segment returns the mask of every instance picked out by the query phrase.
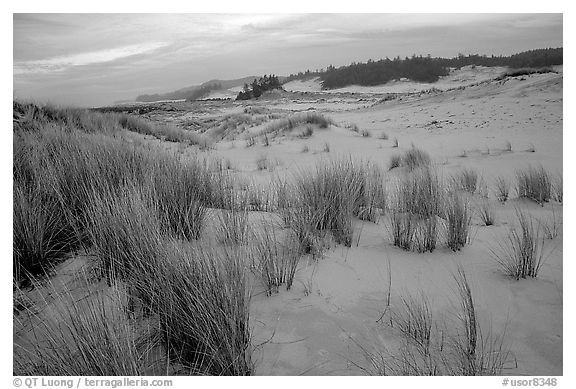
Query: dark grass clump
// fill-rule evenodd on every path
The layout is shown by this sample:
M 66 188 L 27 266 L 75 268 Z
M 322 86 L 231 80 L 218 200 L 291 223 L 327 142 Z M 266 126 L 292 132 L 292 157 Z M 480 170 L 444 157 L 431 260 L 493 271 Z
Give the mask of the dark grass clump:
M 530 167 L 517 171 L 516 175 L 517 179 L 516 189 L 517 191 L 518 197 L 530 199 L 542 205 L 550 200 L 552 191 L 552 186 L 550 176 L 543 166 L 535 167 L 530 166 Z
M 463 195 L 455 191 L 451 191 L 447 195 L 446 201 L 444 207 L 444 218 L 446 226 L 446 242 L 448 247 L 454 251 L 458 251 L 468 243 L 469 239 L 472 213 L 468 199 Z
M 301 256 L 299 242 L 290 234 L 281 238 L 280 231 L 273 225 L 263 225 L 261 231 L 255 234 L 256 241 L 253 253 L 253 268 L 262 281 L 268 295 L 271 295 L 278 292 L 281 285 L 286 285 L 286 290 L 290 290 L 292 286 L 294 278 Z
M 552 188 L 552 196 L 553 200 L 559 203 L 563 203 L 563 178 L 561 174 L 557 174 L 556 178 L 553 183 Z
M 509 181 L 505 178 L 501 176 L 500 176 L 496 178 L 495 183 L 495 196 L 497 200 L 503 203 L 507 201 L 509 197 L 510 185 Z
M 468 192 L 472 194 L 475 193 L 478 185 L 478 174 L 476 170 L 467 168 L 457 174 L 452 177 L 453 185 L 460 190 Z
M 165 253 L 155 265 L 153 272 L 143 272 L 135 268 L 130 283 L 136 288 L 140 289 L 138 294 L 146 296 L 146 300 L 142 305 L 151 311 L 157 317 L 161 334 L 168 358 L 173 363 L 181 365 L 194 374 L 213 375 L 250 375 L 253 371 L 251 352 L 249 320 L 249 294 L 242 252 L 225 249 L 219 251 L 197 247 L 186 246 L 174 242 L 166 247 Z
M 534 222 L 532 217 L 523 212 L 518 209 L 516 212 L 518 221 L 518 226 L 511 229 L 507 237 L 499 242 L 499 246 L 491 249 L 492 256 L 502 273 L 517 280 L 529 277 L 536 278 L 538 275 L 544 261 L 544 237 L 538 224 Z
M 314 172 L 302 172 L 296 179 L 292 192 L 284 201 L 290 203 L 288 207 L 283 207 L 284 219 L 289 221 L 289 225 L 301 240 L 305 246 L 309 246 L 310 236 L 314 231 L 331 233 L 337 243 L 350 247 L 352 242 L 352 236 L 353 232 L 352 219 L 357 209 L 365 177 L 363 169 L 355 165 L 351 160 L 342 159 L 318 164 Z M 309 251 L 310 247 L 304 247 L 305 252 Z
M 416 170 L 401 178 L 397 185 L 392 205 L 391 226 L 393 244 L 406 250 L 414 250 L 419 252 L 432 251 L 436 248 L 438 231 L 437 220 L 441 210 L 441 185 L 436 172 L 429 167 L 425 167 Z
M 399 155 L 393 156 L 390 162 L 389 169 L 390 170 L 396 167 L 401 167 L 405 166 L 410 171 L 420 167 L 427 166 L 431 165 L 431 159 L 428 153 L 422 150 L 415 147 L 413 147 L 408 150 L 402 155 L 398 156 Z
M 383 173 L 379 167 L 375 165 L 367 165 L 361 169 L 363 169 L 363 180 L 358 201 L 354 214 L 356 216 L 361 220 L 371 221 L 376 223 L 378 220 L 379 214 L 383 212 L 386 207 L 386 193 L 384 183 L 384 178 Z
M 490 203 L 486 200 L 477 203 L 476 208 L 476 213 L 482 225 L 486 226 L 490 226 L 495 224 L 495 213 L 493 208 Z

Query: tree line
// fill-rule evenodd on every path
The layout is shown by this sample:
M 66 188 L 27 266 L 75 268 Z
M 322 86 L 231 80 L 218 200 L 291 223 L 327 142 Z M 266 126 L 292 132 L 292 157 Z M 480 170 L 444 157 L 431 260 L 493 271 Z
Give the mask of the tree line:
M 508 56 L 490 56 L 474 54 L 468 55 L 461 54 L 452 58 L 443 58 L 427 56 L 398 57 L 391 59 L 387 58 L 376 61 L 370 60 L 365 63 L 353 63 L 347 66 L 335 67 L 331 65 L 326 69 L 321 69 L 314 72 L 309 70 L 290 75 L 285 81 L 286 82 L 298 79 L 305 80 L 319 76 L 323 89 L 330 89 L 344 87 L 350 85 L 372 86 L 384 84 L 390 81 L 404 78 L 420 82 L 436 82 L 439 78 L 448 74 L 450 69 L 472 65 L 492 67 L 499 66 L 514 68 L 536 68 L 563 64 L 563 48 L 546 48 L 526 51 Z

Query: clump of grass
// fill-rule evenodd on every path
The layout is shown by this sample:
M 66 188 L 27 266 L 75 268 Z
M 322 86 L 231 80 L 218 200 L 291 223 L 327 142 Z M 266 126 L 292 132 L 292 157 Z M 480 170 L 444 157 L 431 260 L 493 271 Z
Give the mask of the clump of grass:
M 491 249 L 492 255 L 502 273 L 516 279 L 531 277 L 535 278 L 537 277 L 544 260 L 543 254 L 544 238 L 539 228 L 534 224 L 531 216 L 517 209 L 516 213 L 518 220 L 518 227 L 511 230 L 506 238 L 499 243 L 499 247 L 495 249 Z
M 253 369 L 250 355 L 249 298 L 243 253 L 238 250 L 233 251 L 226 248 L 217 249 L 206 249 L 199 245 L 195 246 L 186 245 L 174 240 L 165 242 L 156 260 L 152 272 L 147 262 L 136 261 L 128 281 L 135 297 L 132 306 L 136 317 L 150 317 L 156 320 L 161 341 L 167 357 L 173 365 L 181 366 L 185 372 L 195 374 L 226 375 L 250 375 Z
M 158 212 L 162 224 L 174 234 L 179 237 L 187 240 L 200 238 L 204 225 L 209 194 L 207 189 L 210 185 L 211 177 L 206 166 L 195 160 L 180 161 L 176 159 L 170 159 L 153 170 L 154 194 Z M 222 160 L 217 160 L 219 172 L 224 169 Z
M 302 153 L 306 153 L 309 152 L 309 148 L 307 144 L 304 144 L 301 150 Z
M 303 138 L 308 138 L 312 136 L 313 134 L 313 130 L 312 126 L 308 125 L 309 126 L 306 126 L 305 130 L 301 133 L 300 137 Z
M 468 192 L 472 194 L 476 192 L 477 187 L 478 183 L 478 174 L 476 170 L 468 168 L 465 168 L 457 174 L 452 177 L 453 184 L 460 190 Z
M 397 183 L 392 205 L 393 212 L 391 218 L 391 230 L 394 245 L 407 250 L 415 250 L 419 252 L 433 251 L 436 246 L 438 232 L 437 227 L 437 217 L 440 213 L 441 195 L 441 186 L 437 174 L 429 167 L 423 167 L 408 174 Z
M 263 141 L 263 146 L 265 147 L 269 147 L 270 145 L 269 139 L 267 135 L 268 134 L 264 134 Z
M 560 218 L 556 211 L 555 207 L 552 207 L 552 217 L 546 220 L 539 220 L 540 225 L 543 233 L 546 238 L 551 240 L 557 237 L 561 230 L 561 223 Z
M 270 168 L 270 164 L 268 158 L 264 155 L 262 155 L 257 158 L 256 163 L 257 170 L 262 171 L 262 170 L 266 170 Z
M 516 172 L 517 181 L 516 188 L 519 197 L 527 198 L 537 202 L 537 203 L 542 204 L 550 200 L 552 188 L 550 176 L 541 164 L 540 166 L 536 168 L 531 166 Z
M 266 289 L 267 294 L 271 295 L 278 292 L 281 285 L 285 284 L 288 291 L 291 288 L 301 255 L 299 244 L 291 235 L 281 241 L 276 228 L 272 225 L 265 225 L 256 236 L 256 241 L 254 254 L 256 258 L 254 265 L 256 272 L 260 277 Z
M 422 166 L 426 166 L 431 164 L 431 159 L 428 153 L 415 147 L 413 147 L 406 151 L 402 159 L 402 165 L 407 167 L 411 171 Z
M 495 224 L 495 213 L 493 208 L 488 201 L 485 200 L 478 203 L 476 207 L 476 212 L 481 222 L 485 226 L 490 226 Z
M 378 218 L 379 212 L 384 210 L 386 206 L 386 196 L 382 171 L 375 165 L 370 165 L 365 167 L 362 172 L 363 178 L 363 182 L 360 190 L 358 202 L 356 209 L 354 213 L 359 219 L 377 222 Z
M 245 243 L 249 232 L 248 207 L 248 196 L 243 194 L 236 193 L 232 190 L 228 190 L 223 198 L 224 202 L 224 208 L 217 213 L 218 223 L 218 228 L 220 240 L 224 243 L 235 245 L 241 245 Z
M 350 247 L 352 242 L 352 218 L 358 206 L 361 188 L 364 182 L 364 171 L 350 160 L 343 159 L 329 162 L 324 162 L 316 166 L 316 170 L 308 173 L 302 173 L 296 177 L 295 185 L 292 189 L 293 195 L 289 197 L 290 207 L 284 208 L 285 220 L 289 220 L 289 225 L 303 243 L 305 253 L 310 250 L 311 235 L 321 231 L 329 232 L 333 235 L 336 242 Z
M 391 311 L 390 316 L 390 322 L 391 326 L 399 331 L 405 339 L 409 339 L 415 346 L 422 350 L 424 355 L 429 355 L 434 324 L 433 316 L 430 302 L 428 298 L 423 292 L 416 296 L 407 294 L 400 297 L 400 306 Z
M 561 174 L 557 174 L 552 186 L 552 196 L 553 200 L 559 203 L 563 203 L 563 178 Z
M 371 137 L 371 133 L 367 130 L 362 130 L 360 133 L 362 137 Z
M 505 178 L 501 176 L 500 176 L 496 178 L 495 183 L 495 195 L 497 200 L 503 203 L 506 202 L 509 196 L 510 185 L 509 181 Z
M 28 273 L 37 274 L 45 271 L 71 248 L 76 239 L 68 230 L 68 224 L 56 197 L 43 195 L 41 188 L 27 187 L 15 183 L 13 193 L 13 247 L 15 280 L 26 279 Z
M 402 163 L 402 156 L 400 155 L 393 155 L 390 160 L 389 165 L 389 170 L 391 170 L 395 168 L 400 167 Z
M 431 165 L 431 160 L 429 154 L 424 151 L 419 149 L 415 147 L 413 147 L 408 150 L 402 155 L 398 155 L 392 156 L 389 166 L 390 170 L 396 167 L 403 166 L 407 167 L 409 171 L 411 171 L 419 167 Z
M 324 152 L 329 153 L 330 151 L 330 145 L 327 141 L 325 144 L 324 142 L 323 151 Z
M 460 193 L 454 191 L 449 193 L 444 209 L 444 218 L 446 222 L 446 242 L 448 247 L 453 251 L 457 251 L 467 244 L 469 240 L 471 219 L 471 211 L 469 201 Z

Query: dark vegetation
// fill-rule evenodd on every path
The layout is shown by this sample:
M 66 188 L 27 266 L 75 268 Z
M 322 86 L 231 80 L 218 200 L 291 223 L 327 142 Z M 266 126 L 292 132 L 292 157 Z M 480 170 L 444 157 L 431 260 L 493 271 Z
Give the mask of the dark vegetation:
M 407 57 L 403 59 L 399 57 L 392 59 L 387 58 L 376 61 L 370 60 L 365 63 L 353 63 L 347 66 L 335 67 L 331 65 L 326 69 L 290 75 L 285 82 L 300 79 L 304 80 L 319 76 L 324 89 L 330 89 L 353 85 L 371 86 L 384 84 L 390 81 L 405 78 L 415 81 L 432 83 L 449 73 L 449 68 L 458 68 L 471 65 L 491 67 L 500 66 L 514 69 L 529 68 L 543 68 L 556 65 L 561 65 L 563 61 L 563 48 L 547 48 L 527 51 L 508 56 L 490 56 L 473 54 L 465 56 L 461 54 L 453 58 L 437 58 L 418 56 Z M 522 74 L 529 74 L 525 70 Z
M 255 78 L 249 86 L 246 82 L 244 85 L 243 91 L 239 92 L 237 96 L 236 100 L 247 100 L 260 97 L 264 92 L 276 89 L 282 89 L 281 84 L 277 76 L 273 75 L 265 75 L 258 79 Z
M 248 308 L 249 298 L 244 265 L 238 252 L 208 250 L 195 243 L 201 233 L 206 209 L 226 207 L 230 189 L 224 169 L 215 169 L 201 160 L 183 160 L 178 153 L 126 139 L 128 132 L 117 114 L 103 114 L 89 111 L 38 106 L 14 102 L 13 181 L 14 208 L 13 229 L 13 276 L 15 293 L 49 271 L 65 254 L 81 248 L 94 254 L 90 272 L 124 296 L 107 308 L 108 303 L 93 294 L 80 299 L 60 290 L 50 294 L 65 302 L 64 311 L 57 310 L 48 316 L 53 323 L 44 321 L 41 311 L 29 310 L 27 314 L 42 324 L 32 332 L 35 339 L 15 345 L 14 374 L 85 375 L 145 374 L 150 366 L 143 366 L 145 355 L 155 350 L 174 366 L 178 366 L 186 374 L 244 375 L 252 372 Z M 156 333 L 152 340 L 140 331 Z M 84 309 L 83 304 L 91 301 L 95 306 Z M 15 319 L 19 329 L 27 326 Z M 163 374 L 170 372 L 166 364 Z

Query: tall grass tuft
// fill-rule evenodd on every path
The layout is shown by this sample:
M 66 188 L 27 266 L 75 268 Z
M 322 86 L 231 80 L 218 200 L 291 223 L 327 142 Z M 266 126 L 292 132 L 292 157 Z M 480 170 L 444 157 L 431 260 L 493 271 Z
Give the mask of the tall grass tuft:
M 493 208 L 487 200 L 483 200 L 476 204 L 476 212 L 481 222 L 485 226 L 489 226 L 494 225 L 495 221 L 495 213 Z
M 550 201 L 552 190 L 552 186 L 550 176 L 542 165 L 537 168 L 530 166 L 530 167 L 517 171 L 516 175 L 517 177 L 517 184 L 516 188 L 518 196 L 530 199 L 540 204 Z
M 265 287 L 268 295 L 278 292 L 281 285 L 285 284 L 288 291 L 291 288 L 301 255 L 299 243 L 290 233 L 282 239 L 277 230 L 273 225 L 265 225 L 256 235 L 256 241 L 254 253 L 255 259 L 254 267 L 257 273 Z
M 360 191 L 357 207 L 354 213 L 359 219 L 368 221 L 377 222 L 380 211 L 381 213 L 386 207 L 386 197 L 383 174 L 378 166 L 370 164 L 364 167 L 362 172 L 359 174 L 363 175 L 363 182 Z
M 544 260 L 544 237 L 538 225 L 534 223 L 531 216 L 517 209 L 516 213 L 518 221 L 518 228 L 512 228 L 506 238 L 499 242 L 499 246 L 491 249 L 492 256 L 502 273 L 517 280 L 524 278 L 531 277 L 536 278 L 540 270 Z
M 472 213 L 468 199 L 463 195 L 457 192 L 449 192 L 444 208 L 444 217 L 446 225 L 446 239 L 447 245 L 451 250 L 455 251 L 459 250 L 468 243 L 469 239 Z
M 509 196 L 510 185 L 509 181 L 505 178 L 501 176 L 500 176 L 496 178 L 495 183 L 495 195 L 497 200 L 503 203 L 506 202 Z
M 394 245 L 407 250 L 415 250 L 419 252 L 432 251 L 436 248 L 438 231 L 437 226 L 437 219 L 441 211 L 441 185 L 436 171 L 429 167 L 423 167 L 412 172 L 400 179 L 396 186 L 391 206 L 393 211 L 391 218 L 391 229 Z
M 224 248 L 220 250 L 186 246 L 176 242 L 167 245 L 165 254 L 155 265 L 153 272 L 141 272 L 133 273 L 132 284 L 141 289 L 138 294 L 146 296 L 146 301 L 142 305 L 155 314 L 158 320 L 163 341 L 169 360 L 185 367 L 194 374 L 225 375 L 248 375 L 252 373 L 249 319 L 249 295 L 244 261 L 242 252 Z
M 403 155 L 396 155 L 392 157 L 389 166 L 390 170 L 396 167 L 406 166 L 409 171 L 411 171 L 420 167 L 427 166 L 431 164 L 431 159 L 428 153 L 422 150 L 415 147 L 413 147 L 406 151 L 405 151 Z
M 553 183 L 552 190 L 552 196 L 553 200 L 559 203 L 563 203 L 563 178 L 561 174 L 557 174 L 556 178 Z
M 467 168 L 457 174 L 452 177 L 452 181 L 456 188 L 468 192 L 472 194 L 475 193 L 478 185 L 478 174 L 476 170 Z
M 332 234 L 336 242 L 351 247 L 353 230 L 352 219 L 358 207 L 365 176 L 363 168 L 355 165 L 351 160 L 341 159 L 318 164 L 315 171 L 309 172 L 303 172 L 296 177 L 292 195 L 288 196 L 290 206 L 283 208 L 284 218 L 304 245 L 304 250 L 308 252 L 311 238 L 316 232 L 328 232 Z
M 223 243 L 235 245 L 241 245 L 245 243 L 249 233 L 250 229 L 248 216 L 249 198 L 247 194 L 237 193 L 233 190 L 228 190 L 224 196 L 224 208 L 217 213 L 219 237 Z

